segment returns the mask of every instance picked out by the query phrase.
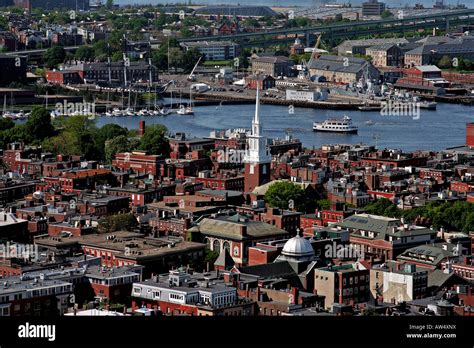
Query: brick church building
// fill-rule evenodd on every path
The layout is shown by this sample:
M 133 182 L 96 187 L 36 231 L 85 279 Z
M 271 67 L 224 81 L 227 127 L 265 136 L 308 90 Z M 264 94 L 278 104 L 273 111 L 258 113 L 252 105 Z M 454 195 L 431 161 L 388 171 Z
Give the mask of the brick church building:
M 257 88 L 255 115 L 252 124 L 251 134 L 247 136 L 247 150 L 244 158 L 245 166 L 244 191 L 247 192 L 252 192 L 256 187 L 264 184 L 270 181 L 270 175 L 271 155 L 267 145 L 267 138 L 262 135 L 262 125 L 259 119 L 260 104 L 259 91 Z

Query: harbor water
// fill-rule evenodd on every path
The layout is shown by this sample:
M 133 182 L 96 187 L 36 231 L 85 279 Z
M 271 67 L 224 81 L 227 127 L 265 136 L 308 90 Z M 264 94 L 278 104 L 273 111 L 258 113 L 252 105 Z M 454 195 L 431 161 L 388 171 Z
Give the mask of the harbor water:
M 464 144 L 466 123 L 474 121 L 474 108 L 465 105 L 438 103 L 436 111 L 421 109 L 419 119 L 409 116 L 384 116 L 378 111 L 373 112 L 328 110 L 297 108 L 291 113 L 288 107 L 271 105 L 261 105 L 260 117 L 263 124 L 263 132 L 267 137 L 276 138 L 283 138 L 289 133 L 294 137 L 300 139 L 305 147 L 318 147 L 324 144 L 346 143 L 351 144 L 363 143 L 372 145 L 376 145 L 380 148 L 398 148 L 406 151 L 421 150 L 439 150 Z M 97 127 L 111 122 L 131 129 L 138 128 L 139 120 L 145 120 L 146 124 L 164 124 L 171 133 L 180 132 L 199 137 L 208 137 L 211 131 L 232 128 L 250 128 L 254 110 L 254 105 L 224 105 L 217 106 L 200 106 L 194 108 L 194 115 L 181 116 L 176 114 L 165 116 L 157 116 L 111 117 L 101 116 L 97 117 Z M 321 122 L 328 118 L 341 118 L 347 114 L 359 129 L 357 135 L 312 132 L 313 122 Z

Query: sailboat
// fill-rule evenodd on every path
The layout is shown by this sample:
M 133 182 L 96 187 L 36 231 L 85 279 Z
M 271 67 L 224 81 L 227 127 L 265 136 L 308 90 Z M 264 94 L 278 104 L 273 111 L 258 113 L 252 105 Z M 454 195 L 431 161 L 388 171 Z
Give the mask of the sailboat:
M 190 100 L 187 107 L 185 107 L 182 105 L 180 105 L 180 107 L 177 112 L 180 115 L 194 115 L 194 112 L 192 106 L 192 90 L 190 87 Z
M 113 111 L 110 111 L 110 91 L 108 91 L 107 94 L 107 98 L 106 109 L 105 116 L 110 117 L 114 116 L 113 113 Z

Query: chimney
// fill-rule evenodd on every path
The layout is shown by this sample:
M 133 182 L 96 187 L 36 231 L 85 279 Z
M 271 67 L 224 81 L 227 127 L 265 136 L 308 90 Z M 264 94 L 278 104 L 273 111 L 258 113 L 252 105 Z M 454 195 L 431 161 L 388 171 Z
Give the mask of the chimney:
M 292 304 L 293 304 L 297 305 L 299 301 L 298 296 L 299 298 L 299 292 L 298 288 L 294 287 L 291 288 L 291 293 L 293 297 Z
M 139 137 L 142 137 L 145 133 L 145 121 L 143 120 L 142 119 L 139 123 L 139 128 L 138 133 Z

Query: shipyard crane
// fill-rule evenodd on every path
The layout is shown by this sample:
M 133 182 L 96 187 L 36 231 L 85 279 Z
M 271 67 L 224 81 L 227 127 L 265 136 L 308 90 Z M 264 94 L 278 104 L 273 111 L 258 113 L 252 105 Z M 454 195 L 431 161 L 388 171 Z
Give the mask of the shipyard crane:
M 314 60 L 320 57 L 320 53 L 319 48 L 321 41 L 322 34 L 321 32 L 318 36 L 317 40 L 310 57 L 309 61 L 307 62 L 303 58 L 301 65 L 301 69 L 299 74 L 298 77 L 300 79 L 310 80 L 310 72 L 309 70 Z
M 191 72 L 187 79 L 190 81 L 195 81 L 196 77 L 194 74 L 194 72 L 200 62 L 202 58 L 202 56 L 200 56 L 197 62 Z

